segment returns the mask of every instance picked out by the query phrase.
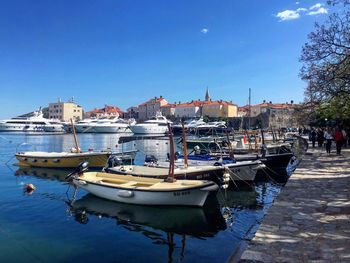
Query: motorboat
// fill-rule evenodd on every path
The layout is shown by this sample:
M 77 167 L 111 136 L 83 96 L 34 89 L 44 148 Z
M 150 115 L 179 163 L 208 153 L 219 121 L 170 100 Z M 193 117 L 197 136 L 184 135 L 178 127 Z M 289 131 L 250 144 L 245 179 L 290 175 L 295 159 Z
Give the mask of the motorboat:
M 265 167 L 260 160 L 250 160 L 237 162 L 229 158 L 224 158 L 223 160 L 219 157 L 212 157 L 208 155 L 188 155 L 187 158 L 188 167 L 186 169 L 183 156 L 179 156 L 175 162 L 175 176 L 185 177 L 181 173 L 185 173 L 186 178 L 198 179 L 205 178 L 217 182 L 221 182 L 226 177 L 224 173 L 229 173 L 230 178 L 234 183 L 239 183 L 243 182 L 250 183 L 254 181 L 258 170 L 262 169 Z M 162 168 L 165 171 L 168 166 L 169 168 L 169 162 L 161 162 L 152 160 L 152 163 L 147 163 L 153 167 L 148 167 L 148 176 L 155 177 L 162 173 Z M 191 171 L 191 169 L 199 171 L 203 169 L 202 175 L 192 176 L 191 173 L 186 174 L 186 171 Z M 145 175 L 147 170 L 147 169 L 143 168 L 136 168 L 141 175 L 141 169 Z M 208 171 L 215 170 L 214 168 L 218 169 L 216 173 L 210 172 Z M 116 172 L 116 168 L 112 169 L 112 171 Z M 152 173 L 150 168 L 153 168 Z M 154 170 L 155 169 L 161 170 L 160 171 Z
M 184 126 L 185 130 L 189 132 L 194 131 L 197 127 L 201 125 L 205 125 L 207 123 L 205 122 L 204 122 L 203 118 L 199 118 L 201 119 L 195 119 L 185 120 L 184 122 Z M 178 124 L 174 124 L 172 127 L 174 134 L 180 134 L 182 130 L 182 124 L 180 123 Z
M 90 132 L 97 133 L 131 133 L 130 126 L 135 124 L 135 120 L 133 119 L 132 119 L 128 121 L 125 120 L 120 118 L 115 118 L 117 119 L 104 119 L 97 122 L 91 127 Z
M 162 116 L 160 112 L 158 114 L 149 120 L 148 120 L 143 123 L 136 124 L 130 126 L 131 131 L 135 134 L 139 135 L 140 134 L 166 134 L 168 131 L 168 126 L 167 128 L 168 123 L 172 123 L 170 121 L 165 118 L 167 117 Z
M 7 120 L 0 120 L 0 131 L 3 132 L 44 132 L 59 133 L 63 133 L 64 131 L 63 127 L 63 123 L 58 120 L 44 118 L 41 108 L 37 111 L 33 112 L 32 116 L 24 117 L 17 117 Z
M 75 125 L 75 129 L 77 133 L 89 133 L 93 131 L 93 128 L 100 120 L 96 118 L 88 118 L 77 122 L 77 123 L 73 124 Z
M 194 206 L 203 206 L 210 192 L 214 192 L 218 190 L 218 185 L 211 181 L 199 180 L 184 180 L 168 181 L 161 179 L 148 178 L 131 176 L 132 175 L 120 175 L 101 172 L 85 172 L 80 175 L 73 177 L 73 181 L 75 185 L 87 191 L 96 196 L 110 200 L 124 203 L 144 205 L 163 205 Z
M 220 188 L 217 184 L 211 181 L 203 180 L 179 180 L 175 178 L 174 155 L 174 149 L 173 136 L 169 122 L 167 125 L 169 131 L 170 153 L 170 165 L 165 179 L 160 179 L 140 177 L 127 174 L 123 175 L 100 172 L 84 172 L 87 168 L 87 163 L 82 163 L 77 169 L 77 171 L 68 175 L 67 179 L 72 177 L 74 184 L 99 197 L 111 200 L 125 203 L 145 205 L 168 205 L 191 206 L 203 206 L 210 192 L 215 192 Z
M 27 152 L 20 152 L 15 154 L 16 159 L 19 161 L 18 166 L 34 167 L 55 168 L 76 168 L 80 163 L 84 161 L 88 161 L 91 167 L 106 167 L 108 163 L 118 158 L 119 163 L 128 163 L 132 164 L 137 152 L 135 149 L 130 151 L 118 152 L 103 151 L 99 152 L 94 151 L 82 152 L 41 152 L 37 151 Z
M 185 168 L 183 165 L 180 167 L 176 167 L 174 170 L 174 175 L 176 179 L 202 180 L 210 180 L 215 182 L 220 185 L 225 171 L 223 167 L 213 166 L 190 166 Z M 122 165 L 106 169 L 106 172 L 114 174 L 125 175 L 130 175 L 138 177 L 155 178 L 160 179 L 164 179 L 168 177 L 169 169 L 169 162 L 166 162 L 163 166 L 151 164 L 149 166 L 135 165 Z M 175 166 L 177 166 L 177 162 L 175 160 Z
M 73 168 L 77 167 L 80 163 L 84 161 L 88 161 L 91 167 L 105 167 L 109 158 L 112 153 L 103 151 L 99 152 L 88 151 L 88 152 L 50 152 L 30 151 L 27 152 L 19 152 L 15 154 L 16 159 L 19 161 L 18 165 L 21 166 L 42 167 L 53 168 Z

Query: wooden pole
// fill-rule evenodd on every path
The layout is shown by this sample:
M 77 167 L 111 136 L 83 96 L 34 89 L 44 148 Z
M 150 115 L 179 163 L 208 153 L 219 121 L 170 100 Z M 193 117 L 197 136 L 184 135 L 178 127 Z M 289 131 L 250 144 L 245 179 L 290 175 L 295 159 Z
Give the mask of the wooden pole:
M 181 121 L 182 127 L 182 136 L 183 146 L 184 162 L 184 167 L 187 168 L 188 166 L 187 148 L 186 137 L 186 133 L 183 120 Z
M 81 152 L 78 141 L 76 133 L 75 128 L 72 117 L 70 120 L 71 120 L 72 130 L 74 138 L 76 149 L 77 153 L 80 153 Z
M 168 123 L 169 140 L 170 146 L 170 159 L 169 170 L 168 177 L 164 180 L 167 182 L 175 182 L 176 180 L 174 174 L 174 165 L 175 167 L 174 161 L 175 163 L 174 156 L 174 145 L 172 129 L 170 125 L 170 123 Z

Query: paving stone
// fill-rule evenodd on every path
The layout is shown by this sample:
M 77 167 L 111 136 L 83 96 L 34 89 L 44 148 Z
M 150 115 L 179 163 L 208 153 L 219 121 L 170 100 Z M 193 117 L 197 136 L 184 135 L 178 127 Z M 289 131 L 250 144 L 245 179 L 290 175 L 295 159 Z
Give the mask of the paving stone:
M 312 154 L 307 154 L 304 159 L 289 180 L 270 208 L 254 238 L 249 245 L 249 249 L 245 251 L 242 257 L 243 262 L 313 262 L 317 263 L 330 262 L 350 262 L 350 192 L 348 187 L 350 183 L 350 149 L 344 149 L 341 157 L 334 154 L 328 155 L 321 149 L 312 149 Z

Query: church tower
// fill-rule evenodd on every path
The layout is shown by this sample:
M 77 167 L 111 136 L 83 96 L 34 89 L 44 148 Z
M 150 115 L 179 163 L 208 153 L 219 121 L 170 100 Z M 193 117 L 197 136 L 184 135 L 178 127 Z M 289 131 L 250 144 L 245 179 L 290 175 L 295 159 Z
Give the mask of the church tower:
M 207 86 L 205 97 L 205 101 L 210 101 L 210 97 L 208 88 Z

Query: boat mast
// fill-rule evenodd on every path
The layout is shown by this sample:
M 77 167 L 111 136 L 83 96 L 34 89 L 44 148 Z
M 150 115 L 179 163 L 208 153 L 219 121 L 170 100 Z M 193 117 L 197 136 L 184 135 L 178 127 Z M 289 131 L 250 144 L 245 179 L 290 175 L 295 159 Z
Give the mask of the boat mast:
M 70 120 L 71 121 L 72 129 L 73 134 L 76 147 L 77 154 L 78 153 L 80 153 L 81 152 L 78 141 L 76 133 L 75 128 L 72 117 Z
M 170 159 L 169 170 L 168 177 L 164 180 L 167 182 L 171 182 L 171 183 L 176 181 L 175 177 L 174 176 L 174 165 L 175 167 L 174 161 L 175 163 L 174 156 L 174 145 L 172 129 L 169 122 L 167 123 L 169 135 L 170 151 Z
M 186 169 L 188 166 L 187 148 L 186 137 L 186 133 L 183 120 L 181 121 L 182 127 L 182 135 L 183 147 L 184 161 L 184 165 Z
M 251 88 L 249 88 L 249 107 L 248 114 L 249 112 L 248 118 L 249 116 L 248 123 L 248 130 L 250 129 L 251 123 Z

